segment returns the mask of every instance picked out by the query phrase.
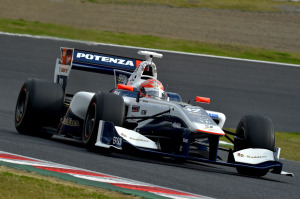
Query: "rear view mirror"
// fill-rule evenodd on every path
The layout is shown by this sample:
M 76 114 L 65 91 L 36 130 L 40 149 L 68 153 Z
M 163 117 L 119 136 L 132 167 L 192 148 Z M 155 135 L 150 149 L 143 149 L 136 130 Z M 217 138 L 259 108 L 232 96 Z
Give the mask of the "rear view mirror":
M 210 98 L 203 97 L 197 96 L 196 98 L 196 102 L 205 103 L 209 104 L 210 102 Z
M 129 91 L 133 91 L 133 87 L 128 85 L 118 84 L 117 87 L 117 89 L 125 90 Z

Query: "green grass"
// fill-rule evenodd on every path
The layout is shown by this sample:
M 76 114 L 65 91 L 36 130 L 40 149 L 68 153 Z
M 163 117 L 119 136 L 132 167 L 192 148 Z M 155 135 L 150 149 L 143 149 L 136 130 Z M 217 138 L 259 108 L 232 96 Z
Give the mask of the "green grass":
M 276 132 L 275 135 L 275 147 L 281 148 L 281 151 L 280 158 L 288 159 L 289 160 L 300 161 L 300 154 L 297 152 L 300 151 L 300 133 L 292 133 L 280 132 Z M 222 138 L 220 140 L 224 141 L 229 142 L 225 137 L 221 137 Z M 235 130 L 233 129 L 226 129 L 232 132 L 235 132 Z M 229 135 L 229 136 L 232 140 L 233 138 L 234 137 Z M 227 148 L 231 148 L 233 147 L 229 147 Z
M 270 0 L 85 0 L 85 2 L 89 2 L 107 4 L 111 4 L 134 5 L 157 5 L 173 7 L 178 8 L 200 8 L 219 9 L 240 10 L 250 12 L 262 12 L 266 11 L 271 12 L 278 12 L 281 10 L 277 7 L 280 5 L 286 5 L 300 7 L 300 2 L 290 2 L 286 1 L 286 2 Z
M 300 161 L 300 153 L 299 155 L 300 147 L 300 133 L 292 133 L 276 132 L 275 137 L 276 146 L 281 148 L 281 153 L 280 157 L 291 160 Z
M 48 181 L 46 177 L 42 177 L 43 179 L 39 179 L 38 174 L 33 177 L 26 176 L 31 173 L 25 171 L 21 171 L 9 169 L 9 172 L 0 170 L 0 199 L 12 199 L 16 198 L 29 199 L 35 198 L 36 199 L 51 199 L 55 198 L 74 199 L 72 198 L 81 199 L 111 199 L 128 198 L 132 198 L 128 195 L 122 194 L 114 192 L 103 190 L 85 186 L 77 185 L 66 185 L 67 182 L 59 181 L 61 182 L 54 182 Z
M 0 19 L 0 31 L 5 32 L 38 35 L 44 35 L 65 38 L 80 40 L 91 41 L 116 44 L 159 49 L 204 54 L 233 57 L 249 59 L 269 61 L 296 64 L 300 64 L 300 53 L 280 52 L 271 50 L 234 45 L 215 43 L 204 43 L 186 40 L 159 37 L 148 35 L 137 35 L 118 32 L 103 31 L 87 29 L 82 29 L 59 25 L 36 22 L 26 21 L 22 19 L 17 20 L 5 19 Z

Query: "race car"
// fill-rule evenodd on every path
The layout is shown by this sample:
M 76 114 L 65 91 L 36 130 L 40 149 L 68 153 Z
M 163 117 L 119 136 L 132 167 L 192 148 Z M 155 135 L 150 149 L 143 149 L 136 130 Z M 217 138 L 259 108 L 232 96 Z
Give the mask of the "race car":
M 190 160 L 227 166 L 235 167 L 238 173 L 255 176 L 263 176 L 270 172 L 292 176 L 293 174 L 282 171 L 282 164 L 279 160 L 280 148 L 275 148 L 274 129 L 270 118 L 257 115 L 247 115 L 242 118 L 238 125 L 235 133 L 223 129 L 226 118 L 223 113 L 205 110 L 198 105 L 201 103 L 211 103 L 209 98 L 197 96 L 194 101 L 200 103 L 196 105 L 183 102 L 179 94 L 165 91 L 164 87 L 158 79 L 157 68 L 152 58 L 163 58 L 162 54 L 146 51 L 138 51 L 138 55 L 145 56 L 145 60 L 124 57 L 62 47 L 61 52 L 61 58 L 56 61 L 54 76 L 54 82 L 30 78 L 24 83 L 20 91 L 15 110 L 15 127 L 19 133 L 50 137 L 54 134 L 82 141 L 88 150 L 97 150 L 107 153 L 112 150 L 119 151 L 135 150 L 142 153 L 153 154 L 165 157 L 171 157 L 178 160 Z M 71 94 L 66 94 L 66 89 L 71 70 L 80 70 L 114 75 L 115 87 L 109 92 L 99 91 L 95 93 L 82 91 Z M 220 147 L 219 140 L 224 136 L 234 145 L 233 149 Z M 228 152 L 227 161 L 223 161 L 218 155 L 218 150 L 224 150 Z M 232 140 L 228 135 L 235 136 Z

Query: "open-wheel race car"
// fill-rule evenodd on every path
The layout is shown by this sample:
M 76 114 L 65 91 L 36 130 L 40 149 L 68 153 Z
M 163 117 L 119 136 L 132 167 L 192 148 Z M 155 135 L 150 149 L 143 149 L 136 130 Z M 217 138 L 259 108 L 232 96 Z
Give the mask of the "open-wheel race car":
M 274 129 L 271 121 L 268 117 L 255 115 L 247 115 L 242 118 L 238 125 L 235 133 L 223 129 L 226 118 L 223 113 L 205 110 L 201 107 L 182 102 L 179 94 L 165 91 L 163 86 L 157 78 L 157 68 L 151 59 L 156 58 L 162 58 L 162 54 L 146 51 L 139 51 L 138 54 L 145 56 L 146 60 L 142 60 L 86 51 L 70 48 L 61 48 L 61 59 L 57 59 L 54 76 L 54 82 L 29 78 L 22 86 L 17 102 L 15 112 L 15 127 L 19 133 L 37 135 L 48 137 L 58 135 L 82 141 L 89 150 L 99 149 L 106 153 L 112 150 L 134 150 L 146 153 L 150 153 L 182 160 L 190 160 L 227 166 L 235 167 L 239 173 L 256 176 L 264 176 L 270 171 L 277 174 L 291 175 L 293 174 L 282 171 L 282 164 L 279 160 L 280 149 L 275 147 Z M 81 70 L 114 75 L 115 81 L 115 87 L 109 92 L 99 91 L 95 93 L 81 91 L 74 94 L 66 94 L 66 88 L 71 69 Z M 224 135 L 234 146 L 232 150 L 219 146 L 219 140 Z M 227 161 L 221 160 L 218 155 L 219 148 L 228 152 Z M 196 102 L 209 103 L 211 99 L 203 97 L 196 97 Z M 234 136 L 233 140 L 228 135 Z

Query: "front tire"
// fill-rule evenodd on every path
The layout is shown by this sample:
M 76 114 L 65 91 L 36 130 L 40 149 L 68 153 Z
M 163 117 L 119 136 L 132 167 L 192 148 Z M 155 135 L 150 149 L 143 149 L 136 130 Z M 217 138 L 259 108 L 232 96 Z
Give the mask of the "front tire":
M 236 132 L 237 136 L 235 137 L 234 144 L 234 151 L 237 151 L 248 148 L 260 148 L 269 150 L 274 151 L 275 145 L 275 137 L 274 128 L 272 122 L 270 118 L 264 116 L 254 115 L 247 115 L 242 118 L 237 127 Z M 261 170 L 248 168 L 238 167 L 236 168 L 239 173 L 254 176 L 262 176 L 266 175 L 269 169 Z
M 62 88 L 57 84 L 50 82 L 42 80 L 29 78 L 30 79 L 26 80 L 21 89 L 19 94 L 15 110 L 15 126 L 18 132 L 22 134 L 33 135 L 38 135 L 44 137 L 51 137 L 52 135 L 45 132 L 43 133 L 38 131 L 42 127 L 46 127 L 58 125 L 61 112 L 63 108 L 64 98 L 64 94 Z
M 94 96 L 90 102 L 85 119 L 83 127 L 82 139 L 86 147 L 90 151 L 94 151 L 96 142 L 99 124 L 99 121 L 102 120 L 114 123 L 115 126 L 122 126 L 124 121 L 125 115 L 125 105 L 124 101 L 122 97 L 114 94 L 98 91 Z M 111 150 L 107 149 L 102 149 L 101 152 L 107 153 Z

